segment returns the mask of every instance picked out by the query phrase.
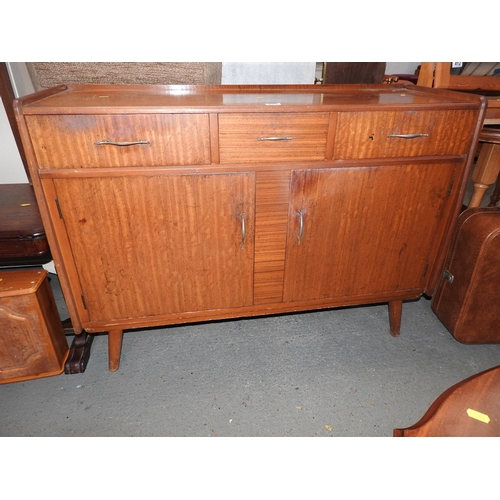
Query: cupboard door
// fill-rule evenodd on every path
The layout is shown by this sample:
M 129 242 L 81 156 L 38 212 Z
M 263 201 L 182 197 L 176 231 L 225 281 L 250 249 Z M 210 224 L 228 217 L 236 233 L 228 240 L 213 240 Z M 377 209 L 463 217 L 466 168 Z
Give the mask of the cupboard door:
M 251 305 L 253 298 L 253 271 L 255 182 L 253 173 L 190 175 L 113 176 L 106 177 L 54 179 L 59 205 L 90 321 L 134 318 L 185 312 L 238 307 Z
M 357 167 L 293 171 L 285 274 L 284 301 L 301 301 L 336 297 L 378 294 L 423 288 L 430 259 L 440 242 L 442 214 L 451 189 L 456 163 L 444 163 Z

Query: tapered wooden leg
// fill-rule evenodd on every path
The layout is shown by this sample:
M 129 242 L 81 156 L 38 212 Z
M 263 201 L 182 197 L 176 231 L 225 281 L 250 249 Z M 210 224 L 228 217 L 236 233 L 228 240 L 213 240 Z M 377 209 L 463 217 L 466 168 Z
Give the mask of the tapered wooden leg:
M 467 208 L 473 208 L 478 207 L 481 205 L 484 194 L 490 186 L 489 184 L 476 183 L 473 184 L 473 192 L 469 203 Z
M 117 371 L 119 367 L 120 363 L 121 350 L 122 348 L 123 330 L 110 330 L 108 333 L 108 346 L 109 368 L 110 371 Z
M 390 301 L 389 304 L 389 312 L 390 332 L 392 336 L 397 337 L 400 335 L 400 331 L 402 312 L 402 307 L 403 301 Z

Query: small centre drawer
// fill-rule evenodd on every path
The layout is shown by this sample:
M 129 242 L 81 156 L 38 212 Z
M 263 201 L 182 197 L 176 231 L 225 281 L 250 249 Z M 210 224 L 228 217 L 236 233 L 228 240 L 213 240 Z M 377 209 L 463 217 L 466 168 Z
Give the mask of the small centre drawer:
M 26 117 L 34 149 L 40 168 L 85 168 L 182 165 L 207 164 L 211 162 L 210 148 L 209 121 L 207 114 L 140 114 L 136 115 L 34 115 Z
M 338 115 L 333 159 L 378 158 L 435 155 L 457 155 L 466 154 L 470 141 L 470 132 L 473 128 L 472 123 L 477 119 L 475 110 L 426 110 L 417 111 L 341 112 Z
M 219 141 L 220 163 L 241 163 L 270 161 L 275 162 L 313 160 L 325 160 L 329 120 L 329 113 L 291 113 L 287 114 L 279 113 L 229 113 L 219 115 Z

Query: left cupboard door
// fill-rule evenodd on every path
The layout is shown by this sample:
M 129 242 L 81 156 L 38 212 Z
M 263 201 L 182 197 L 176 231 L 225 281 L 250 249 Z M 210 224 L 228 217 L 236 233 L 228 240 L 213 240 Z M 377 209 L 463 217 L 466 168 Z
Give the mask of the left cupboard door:
M 202 311 L 250 306 L 253 302 L 255 173 L 211 173 L 188 175 L 129 175 L 54 179 L 54 188 L 71 255 L 78 276 L 89 321 L 124 320 L 195 311 Z

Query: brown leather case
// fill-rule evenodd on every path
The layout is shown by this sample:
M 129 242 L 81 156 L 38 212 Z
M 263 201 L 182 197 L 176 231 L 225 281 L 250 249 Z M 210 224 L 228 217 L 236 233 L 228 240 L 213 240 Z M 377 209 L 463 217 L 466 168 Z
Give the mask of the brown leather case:
M 477 208 L 466 209 L 458 218 L 454 234 L 436 290 L 431 302 L 431 308 L 444 325 L 458 341 L 467 344 L 479 344 L 500 343 L 500 209 L 495 207 L 489 208 Z

